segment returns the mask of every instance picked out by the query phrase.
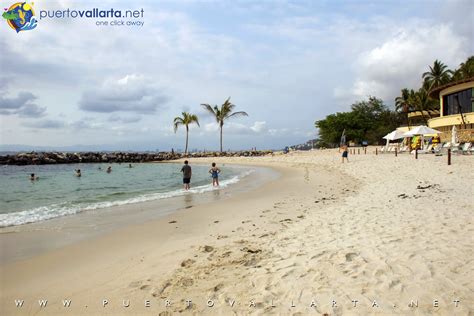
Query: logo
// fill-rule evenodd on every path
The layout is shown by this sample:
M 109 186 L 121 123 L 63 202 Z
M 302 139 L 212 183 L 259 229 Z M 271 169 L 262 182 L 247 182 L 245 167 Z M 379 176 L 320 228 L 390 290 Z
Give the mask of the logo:
M 37 22 L 33 8 L 34 3 L 29 4 L 25 2 L 18 2 L 5 9 L 5 12 L 1 15 L 7 22 L 10 27 L 17 32 L 29 30 L 36 28 Z

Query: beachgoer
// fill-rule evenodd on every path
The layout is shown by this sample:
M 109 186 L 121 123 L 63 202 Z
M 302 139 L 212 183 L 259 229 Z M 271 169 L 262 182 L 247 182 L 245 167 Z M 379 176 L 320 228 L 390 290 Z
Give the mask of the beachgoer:
M 40 178 L 38 177 L 33 173 L 31 173 L 30 176 L 30 180 L 33 181 L 37 180 Z
M 212 166 L 209 172 L 211 175 L 213 182 L 213 186 L 219 186 L 219 182 L 218 177 L 221 171 L 217 166 L 216 168 L 216 163 L 212 163 Z
M 81 170 L 79 169 L 75 169 L 76 175 L 77 177 L 81 177 Z
M 343 145 L 342 147 L 343 151 L 342 156 L 342 163 L 344 163 L 344 158 L 346 158 L 347 162 L 349 162 L 348 159 L 348 149 L 347 145 Z
M 192 170 L 187 160 L 184 161 L 184 166 L 182 167 L 181 172 L 183 172 L 183 181 L 185 191 L 190 189 L 190 182 L 192 174 Z
M 129 168 L 133 168 L 132 164 L 129 164 Z
M 106 171 L 107 173 L 111 173 L 112 171 L 112 170 L 111 166 L 109 166 Z

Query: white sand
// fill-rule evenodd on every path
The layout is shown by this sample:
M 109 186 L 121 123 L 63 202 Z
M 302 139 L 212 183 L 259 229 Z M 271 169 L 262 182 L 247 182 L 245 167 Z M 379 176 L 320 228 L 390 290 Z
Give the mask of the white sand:
M 218 164 L 235 162 L 271 166 L 283 173 L 281 178 L 258 189 L 217 203 L 201 205 L 144 225 L 134 225 L 95 239 L 65 247 L 18 263 L 1 267 L 1 314 L 40 314 L 74 315 L 78 314 L 143 315 L 182 311 L 191 314 L 318 314 L 417 314 L 464 315 L 473 313 L 473 201 L 474 156 L 453 156 L 453 165 L 447 166 L 445 156 L 421 155 L 418 160 L 407 154 L 397 156 L 387 155 L 349 155 L 350 163 L 341 164 L 337 149 L 258 158 L 224 158 L 214 159 Z M 25 299 L 24 308 L 15 308 L 13 299 Z M 70 309 L 62 307 L 62 298 L 73 299 Z M 40 309 L 37 301 L 41 298 L 48 298 L 48 306 Z M 130 307 L 122 307 L 123 300 L 130 300 Z M 191 307 L 186 310 L 186 299 L 192 300 Z M 213 308 L 205 305 L 209 298 L 214 304 Z M 412 300 L 418 303 L 418 307 L 408 307 Z M 165 307 L 166 299 L 172 301 L 171 306 Z M 150 300 L 151 307 L 145 307 L 145 300 Z M 102 308 L 103 298 L 110 302 Z M 440 307 L 432 307 L 435 299 Z M 318 307 L 309 307 L 313 300 Z M 334 299 L 338 307 L 331 306 Z M 454 300 L 460 300 L 456 308 Z

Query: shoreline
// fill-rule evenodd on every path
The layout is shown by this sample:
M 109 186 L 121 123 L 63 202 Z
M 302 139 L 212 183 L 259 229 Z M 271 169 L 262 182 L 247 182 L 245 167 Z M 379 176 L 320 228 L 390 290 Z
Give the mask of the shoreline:
M 409 155 L 395 157 L 387 155 L 349 155 L 350 164 L 341 164 L 337 150 L 323 152 L 293 153 L 283 156 L 255 158 L 211 159 L 219 164 L 226 163 L 248 164 L 276 168 L 281 175 L 279 179 L 225 200 L 196 206 L 189 210 L 169 217 L 139 225 L 131 225 L 97 238 L 93 243 L 81 242 L 2 268 L 2 292 L 0 302 L 6 313 L 14 315 L 36 314 L 111 315 L 142 315 L 166 313 L 204 314 L 327 313 L 338 315 L 379 313 L 392 314 L 420 313 L 467 314 L 473 311 L 472 254 L 472 197 L 468 175 L 472 175 L 472 157 L 457 157 L 452 166 L 434 156 L 423 156 L 416 160 Z M 14 299 L 23 299 L 25 306 L 21 308 L 14 307 Z M 48 307 L 38 307 L 38 299 L 48 299 Z M 73 304 L 65 310 L 62 299 L 71 299 Z M 419 303 L 418 307 L 408 306 L 412 300 Z M 212 308 L 207 305 L 208 299 L 216 303 Z M 439 307 L 433 307 L 433 300 L 439 301 Z M 332 300 L 337 300 L 337 307 L 332 306 Z M 185 300 L 193 300 L 188 308 Z M 359 305 L 353 306 L 352 300 L 357 300 Z M 317 306 L 309 307 L 313 299 Z M 458 306 L 454 307 L 453 300 L 458 300 Z M 128 299 L 130 306 L 122 306 Z
M 214 201 L 223 200 L 255 188 L 278 177 L 276 173 L 269 169 L 259 167 L 250 169 L 255 171 L 244 176 L 240 175 L 239 181 L 228 186 L 203 192 L 188 192 L 172 197 L 113 206 L 89 210 L 45 220 L 18 225 L 0 227 L 0 245 L 2 249 L 2 255 L 0 259 L 0 265 L 25 259 L 84 240 L 90 240 L 124 227 L 132 225 L 138 225 L 172 215 L 173 213 L 189 209 L 197 205 L 210 203 Z M 233 165 L 232 168 L 249 168 L 239 165 Z M 155 162 L 158 163 L 177 163 L 181 161 L 172 161 L 170 162 Z

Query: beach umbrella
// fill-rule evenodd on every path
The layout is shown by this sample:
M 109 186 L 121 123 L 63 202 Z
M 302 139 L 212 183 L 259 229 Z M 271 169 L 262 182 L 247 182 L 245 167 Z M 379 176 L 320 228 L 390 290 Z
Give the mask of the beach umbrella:
M 452 129 L 452 133 L 451 142 L 452 144 L 456 144 L 458 142 L 457 139 L 457 129 L 455 125 L 453 125 Z
M 344 129 L 342 134 L 341 137 L 340 142 L 340 146 L 341 146 L 345 145 L 346 141 L 345 129 Z
M 405 137 L 412 137 L 416 135 L 421 135 L 421 139 L 422 151 L 424 148 L 424 135 L 434 134 L 438 134 L 442 133 L 442 132 L 428 127 L 423 125 L 420 125 L 405 133 L 404 134 Z
M 383 138 L 389 140 L 395 140 L 400 139 L 405 137 L 407 136 L 404 136 L 405 133 L 401 131 L 397 130 L 395 130 L 390 133 L 384 136 Z
M 387 151 L 389 144 L 389 142 L 395 140 L 400 139 L 405 137 L 403 132 L 398 130 L 395 130 L 390 133 L 384 136 L 383 138 L 386 139 L 386 144 L 385 148 Z
M 442 132 L 428 127 L 423 125 L 419 126 L 418 126 L 409 131 L 404 133 L 404 137 L 411 137 L 417 135 L 421 135 L 438 134 L 442 133 Z

